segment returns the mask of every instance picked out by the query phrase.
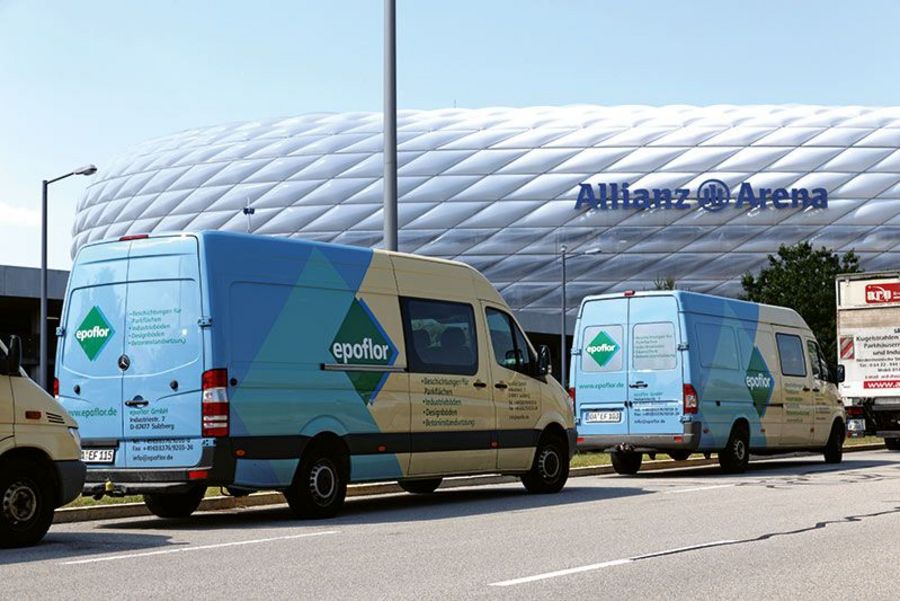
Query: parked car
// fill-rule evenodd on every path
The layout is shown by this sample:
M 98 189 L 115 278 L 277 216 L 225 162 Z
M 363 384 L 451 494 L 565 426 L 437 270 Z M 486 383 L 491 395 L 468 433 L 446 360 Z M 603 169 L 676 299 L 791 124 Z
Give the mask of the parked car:
M 79 437 L 76 423 L 50 395 L 29 379 L 21 367 L 21 343 L 17 337 L 12 337 L 8 347 L 0 341 L 0 547 L 21 547 L 35 544 L 43 538 L 52 523 L 55 509 L 70 502 L 81 493 L 86 468 L 80 459 Z
M 196 510 L 208 486 L 223 486 L 237 496 L 263 489 L 281 490 L 298 517 L 334 516 L 342 504 L 348 482 L 397 480 L 410 493 L 433 493 L 444 476 L 493 472 L 519 475 L 529 492 L 557 492 L 564 486 L 576 440 L 568 395 L 549 374 L 549 350 L 534 350 L 504 301 L 483 276 L 465 264 L 397 253 L 305 241 L 219 232 L 133 237 L 82 246 L 75 260 L 66 297 L 57 362 L 60 400 L 81 423 L 87 474 L 86 494 L 143 494 L 148 508 L 159 517 L 184 517 Z
M 676 459 L 687 458 L 692 452 L 716 453 L 725 472 L 744 472 L 750 455 L 800 450 L 823 452 L 827 462 L 841 462 L 846 418 L 833 380 L 815 337 L 803 319 L 791 309 L 683 291 L 629 292 L 588 297 L 583 300 L 576 323 L 571 378 L 580 448 L 610 450 L 615 471 L 624 475 L 638 472 L 644 453 L 664 452 Z

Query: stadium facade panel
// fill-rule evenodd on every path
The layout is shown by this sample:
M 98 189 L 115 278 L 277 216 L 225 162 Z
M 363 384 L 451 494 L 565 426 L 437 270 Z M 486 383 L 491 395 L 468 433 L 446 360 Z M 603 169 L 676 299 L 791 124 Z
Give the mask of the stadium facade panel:
M 559 332 L 560 245 L 568 246 L 568 301 L 573 314 L 583 294 L 654 287 L 656 281 L 672 277 L 681 288 L 727 295 L 739 295 L 741 274 L 762 267 L 779 245 L 805 240 L 840 251 L 856 250 L 867 270 L 900 268 L 900 107 L 779 105 L 765 106 L 580 106 L 400 111 L 398 124 L 400 250 L 465 261 L 487 274 L 532 331 Z M 376 247 L 382 242 L 382 122 L 380 113 L 315 113 L 296 117 L 199 128 L 148 141 L 125 153 L 100 172 L 79 203 L 74 228 L 73 254 L 85 242 L 142 232 L 221 229 Z

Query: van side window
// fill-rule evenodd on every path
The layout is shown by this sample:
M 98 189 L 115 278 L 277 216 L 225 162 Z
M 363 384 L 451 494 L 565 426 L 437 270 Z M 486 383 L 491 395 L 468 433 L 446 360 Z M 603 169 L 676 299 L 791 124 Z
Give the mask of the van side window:
M 698 323 L 696 327 L 700 353 L 700 362 L 703 367 L 714 368 L 721 368 L 735 370 L 739 370 L 739 361 L 734 330 L 732 327 L 728 326 L 703 323 Z
M 408 298 L 401 298 L 401 310 L 403 321 L 409 371 L 413 373 L 433 373 L 463 375 L 474 375 L 478 372 L 477 341 L 473 307 L 468 304 L 455 302 Z
M 806 363 L 804 358 L 802 342 L 799 336 L 777 333 L 776 338 L 782 374 L 786 376 L 803 377 L 807 375 Z
M 675 369 L 677 362 L 675 332 L 674 324 L 670 322 L 636 323 L 632 331 L 632 367 L 636 370 L 664 370 Z
M 811 340 L 807 340 L 807 348 L 812 370 L 813 377 L 817 379 L 822 379 L 822 373 L 817 344 Z
M 498 364 L 506 368 L 528 375 L 533 375 L 536 358 L 530 348 L 524 335 L 507 313 L 491 308 L 486 308 L 486 315 L 494 356 Z

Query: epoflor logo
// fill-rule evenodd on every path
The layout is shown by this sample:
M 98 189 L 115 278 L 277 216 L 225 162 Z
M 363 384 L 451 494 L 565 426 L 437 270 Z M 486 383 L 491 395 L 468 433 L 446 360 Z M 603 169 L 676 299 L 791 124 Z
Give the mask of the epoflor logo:
M 330 347 L 331 354 L 337 363 L 345 365 L 377 365 L 386 366 L 393 365 L 398 355 L 396 348 L 365 302 L 355 297 Z M 372 402 L 387 378 L 388 373 L 377 371 L 347 371 L 346 374 L 360 398 L 366 403 Z
M 620 347 L 606 332 L 601 330 L 595 338 L 585 347 L 584 352 L 588 353 L 600 367 L 605 366 L 614 356 Z
M 595 210 L 662 209 L 689 210 L 696 207 L 708 211 L 715 212 L 723 209 L 733 203 L 734 208 L 745 208 L 750 209 L 771 207 L 777 209 L 808 208 L 828 208 L 828 194 L 825 188 L 755 188 L 748 182 L 742 182 L 734 199 L 728 185 L 719 179 L 708 179 L 699 185 L 694 195 L 689 188 L 630 188 L 628 183 L 601 183 L 596 186 L 581 182 L 574 208 Z
M 104 348 L 115 332 L 99 308 L 95 305 L 88 313 L 78 328 L 75 332 L 76 339 L 85 353 L 89 360 L 93 361 Z
M 749 392 L 755 408 L 760 418 L 764 416 L 770 401 L 774 387 L 774 379 L 757 347 L 753 347 L 751 358 L 745 376 L 745 383 Z

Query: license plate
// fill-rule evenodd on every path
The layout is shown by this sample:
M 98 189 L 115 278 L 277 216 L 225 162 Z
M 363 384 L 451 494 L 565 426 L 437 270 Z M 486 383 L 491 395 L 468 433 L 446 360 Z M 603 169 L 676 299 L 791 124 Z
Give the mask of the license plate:
M 847 419 L 847 428 L 849 432 L 861 432 L 865 431 L 865 419 Z
M 115 448 L 105 448 L 101 449 L 83 449 L 81 455 L 83 463 L 113 463 L 115 459 Z
M 622 420 L 622 412 L 618 410 L 612 411 L 591 411 L 585 412 L 584 417 L 585 423 L 620 423 Z

